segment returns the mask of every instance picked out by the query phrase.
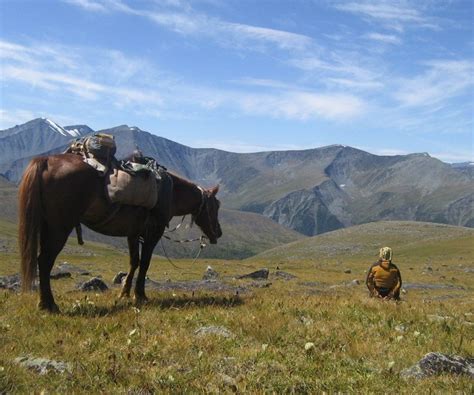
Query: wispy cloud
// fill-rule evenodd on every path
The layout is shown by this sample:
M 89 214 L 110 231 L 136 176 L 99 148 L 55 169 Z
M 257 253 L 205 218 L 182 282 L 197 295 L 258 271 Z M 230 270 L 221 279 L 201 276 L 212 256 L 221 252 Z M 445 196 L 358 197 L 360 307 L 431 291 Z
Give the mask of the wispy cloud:
M 99 62 L 93 65 L 84 61 L 82 57 L 88 54 L 88 49 L 60 47 L 64 57 L 68 57 L 68 53 L 74 53 L 78 58 L 73 67 L 67 64 L 51 66 L 50 57 L 58 51 L 50 44 L 51 51 L 42 53 L 34 52 L 35 45 L 28 46 L 2 41 L 0 45 L 11 50 L 4 57 L 2 68 L 2 76 L 5 82 L 20 83 L 59 97 L 66 93 L 84 102 L 100 102 L 104 105 L 112 105 L 117 108 L 126 108 L 137 112 L 162 116 L 169 111 L 176 114 L 176 108 L 184 108 L 183 115 L 193 109 L 211 112 L 225 109 L 245 115 L 301 120 L 317 119 L 344 120 L 359 116 L 367 107 L 365 101 L 355 95 L 318 92 L 273 80 L 244 79 L 237 85 L 245 85 L 255 88 L 249 91 L 245 89 L 210 88 L 193 82 L 188 84 L 178 78 L 166 80 L 152 73 L 148 74 L 148 65 L 129 58 L 117 51 L 100 51 L 102 56 L 97 59 L 107 58 L 109 65 L 112 59 L 115 65 L 123 64 L 117 75 Z M 29 57 L 33 52 L 35 61 L 31 62 Z M 271 86 L 272 92 L 261 91 Z
M 401 40 L 398 36 L 386 34 L 376 33 L 369 33 L 365 35 L 366 38 L 380 42 L 388 44 L 401 44 Z
M 399 87 L 394 94 L 395 99 L 405 106 L 433 106 L 441 104 L 454 97 L 461 95 L 474 86 L 474 62 L 463 60 L 459 61 L 453 60 L 434 60 L 423 63 L 427 69 L 423 74 L 410 78 L 404 78 L 399 81 Z
M 378 1 L 365 1 L 356 2 L 343 2 L 334 4 L 336 9 L 347 12 L 381 23 L 386 27 L 399 31 L 404 31 L 405 27 L 410 25 L 437 30 L 439 26 L 434 19 L 424 15 L 414 5 L 402 0 Z
M 104 5 L 99 2 L 92 0 L 63 0 L 64 2 L 79 6 L 85 9 L 85 10 L 97 12 L 103 12 L 107 11 L 107 9 Z
M 272 28 L 231 22 L 215 17 L 211 17 L 193 10 L 189 4 L 180 2 L 162 2 L 161 6 L 173 6 L 160 10 L 152 10 L 132 7 L 119 0 L 88 1 L 84 0 L 66 0 L 68 2 L 81 7 L 88 11 L 102 11 L 106 9 L 112 12 L 121 12 L 149 19 L 158 25 L 180 34 L 187 35 L 193 35 L 197 34 L 202 37 L 210 37 L 220 44 L 226 46 L 251 49 L 263 49 L 262 45 L 273 45 L 278 48 L 292 51 L 306 49 L 311 43 L 313 39 L 304 35 Z

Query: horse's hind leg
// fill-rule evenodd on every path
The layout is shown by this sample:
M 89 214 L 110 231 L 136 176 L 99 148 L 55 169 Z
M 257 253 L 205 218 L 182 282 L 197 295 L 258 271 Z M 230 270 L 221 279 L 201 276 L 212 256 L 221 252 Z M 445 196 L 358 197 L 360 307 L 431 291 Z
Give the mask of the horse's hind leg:
M 121 292 L 120 297 L 130 297 L 130 292 L 135 271 L 138 267 L 139 263 L 139 237 L 128 237 L 129 255 L 130 260 L 129 263 L 130 269 L 127 275 Z
M 135 300 L 137 304 L 139 304 L 147 301 L 148 299 L 145 294 L 145 284 L 146 274 L 149 267 L 153 251 L 159 238 L 155 237 L 154 236 L 153 240 L 146 240 L 143 244 L 141 253 L 139 270 L 136 283 L 134 292 L 135 294 Z
M 53 231 L 44 224 L 41 231 L 40 248 L 40 253 L 38 257 L 39 277 L 40 295 L 39 308 L 53 312 L 59 312 L 59 309 L 54 300 L 50 283 L 50 275 L 55 259 L 64 246 L 70 232 Z

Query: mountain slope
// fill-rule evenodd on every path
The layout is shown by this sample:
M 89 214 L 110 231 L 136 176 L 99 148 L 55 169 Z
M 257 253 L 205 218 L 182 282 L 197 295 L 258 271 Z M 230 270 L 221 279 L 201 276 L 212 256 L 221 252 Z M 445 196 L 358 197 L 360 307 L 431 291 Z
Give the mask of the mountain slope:
M 117 157 L 126 157 L 138 147 L 145 155 L 155 157 L 164 166 L 203 186 L 221 185 L 219 196 L 226 208 L 253 212 L 265 215 L 280 224 L 309 236 L 349 226 L 380 220 L 406 220 L 429 221 L 469 226 L 474 226 L 474 182 L 471 174 L 453 167 L 425 154 L 417 154 L 393 156 L 378 156 L 350 147 L 335 145 L 315 149 L 241 154 L 212 149 L 195 149 L 126 125 L 101 131 L 115 135 L 118 148 Z M 16 162 L 0 167 L 0 174 L 4 174 L 11 181 L 18 182 L 22 171 L 33 154 L 25 148 L 26 141 L 16 150 L 20 153 Z M 8 144 L 0 144 L 0 155 L 9 148 L 18 132 L 13 132 L 13 128 L 0 133 Z M 58 152 L 64 145 L 64 136 L 56 131 L 54 136 L 61 136 L 61 141 L 54 141 L 55 147 L 44 148 L 46 144 L 38 145 L 47 152 Z M 83 125 L 67 127 L 61 130 L 82 134 L 92 130 Z M 46 134 L 50 137 L 51 131 L 41 129 L 47 122 L 40 119 L 40 127 L 29 136 Z
M 49 152 L 60 152 L 72 140 L 92 131 L 90 128 L 74 128 L 68 129 L 62 127 L 50 120 L 45 118 L 37 118 L 22 125 L 18 125 L 12 128 L 0 131 L 0 174 L 7 174 L 9 180 L 16 182 L 21 178 L 22 171 L 29 161 L 29 158 Z
M 441 224 L 406 221 L 381 221 L 351 227 L 334 231 L 300 240 L 289 244 L 280 246 L 257 255 L 251 259 L 291 263 L 297 261 L 312 261 L 316 262 L 329 260 L 333 262 L 359 259 L 365 257 L 369 262 L 377 260 L 379 249 L 384 246 L 390 246 L 394 251 L 394 261 L 398 262 L 402 260 L 406 262 L 412 261 L 411 256 L 424 256 L 428 264 L 433 254 L 458 259 L 465 254 L 471 256 L 474 252 L 474 229 Z M 417 254 L 412 253 L 416 248 Z

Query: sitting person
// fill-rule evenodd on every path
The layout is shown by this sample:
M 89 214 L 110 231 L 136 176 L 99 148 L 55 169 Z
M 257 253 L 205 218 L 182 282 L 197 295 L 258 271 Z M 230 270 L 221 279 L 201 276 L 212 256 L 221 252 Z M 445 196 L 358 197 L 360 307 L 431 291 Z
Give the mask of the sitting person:
M 402 281 L 400 272 L 396 265 L 392 263 L 392 249 L 388 247 L 384 247 L 380 249 L 380 259 L 370 267 L 366 280 L 366 284 L 369 290 L 371 297 L 378 297 L 384 299 L 391 299 L 400 300 L 400 290 L 402 285 Z

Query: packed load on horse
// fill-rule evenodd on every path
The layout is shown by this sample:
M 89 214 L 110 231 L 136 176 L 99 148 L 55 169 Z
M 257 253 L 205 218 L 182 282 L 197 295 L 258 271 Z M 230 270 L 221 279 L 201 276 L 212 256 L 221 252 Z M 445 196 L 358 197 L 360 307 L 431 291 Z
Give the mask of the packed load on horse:
M 216 197 L 218 186 L 206 189 L 167 171 L 153 159 L 138 155 L 139 161 L 119 161 L 115 159 L 116 145 L 112 136 L 100 134 L 73 143 L 66 153 L 34 158 L 25 170 L 19 189 L 19 246 L 21 257 L 22 286 L 24 290 L 30 290 L 38 271 L 40 298 L 39 307 L 51 311 L 58 311 L 50 286 L 50 274 L 56 258 L 64 246 L 73 228 L 80 230 L 80 224 L 84 224 L 91 229 L 106 235 L 127 237 L 130 257 L 130 268 L 121 291 L 121 296 L 129 297 L 135 270 L 139 268 L 134 293 L 138 303 L 146 300 L 145 289 L 145 278 L 155 246 L 162 236 L 172 217 L 189 214 L 211 244 L 215 244 L 222 233 L 218 219 L 219 203 Z
M 150 209 L 156 205 L 163 177 L 166 177 L 166 168 L 160 165 L 152 157 L 144 157 L 140 151 L 136 150 L 128 160 L 117 160 L 114 156 L 116 152 L 116 143 L 113 135 L 99 133 L 94 135 L 81 138 L 72 142 L 66 153 L 73 153 L 81 156 L 85 162 L 97 170 L 104 177 L 108 199 L 113 203 L 118 203 L 144 207 Z

